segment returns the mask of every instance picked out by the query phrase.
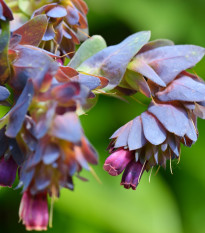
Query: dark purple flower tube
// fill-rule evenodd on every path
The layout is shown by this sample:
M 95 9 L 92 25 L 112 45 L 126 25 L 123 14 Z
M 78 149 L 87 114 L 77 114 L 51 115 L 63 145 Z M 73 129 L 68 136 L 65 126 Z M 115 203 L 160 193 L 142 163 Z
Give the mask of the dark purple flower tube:
M 122 172 L 126 167 L 130 161 L 134 158 L 134 154 L 130 151 L 123 149 L 118 149 L 118 150 L 111 154 L 106 160 L 103 169 L 108 172 L 110 175 L 115 176 L 116 176 L 122 173 Z
M 129 163 L 124 172 L 122 177 L 121 184 L 122 186 L 123 184 L 124 188 L 128 189 L 133 188 L 131 189 L 136 190 L 136 188 L 142 175 L 144 171 L 143 166 L 140 162 L 135 162 L 134 160 Z
M 36 230 L 38 231 L 47 230 L 47 228 L 49 217 L 48 211 L 47 196 L 47 192 L 40 193 L 35 195 L 31 195 L 29 191 L 25 191 L 23 195 L 21 202 L 19 212 L 19 216 L 21 220 L 22 218 L 23 223 L 26 227 L 27 230 Z
M 15 162 L 11 156 L 8 160 L 5 160 L 3 157 L 0 161 L 0 186 L 6 186 L 11 187 L 15 180 L 16 176 L 16 174 L 18 166 Z

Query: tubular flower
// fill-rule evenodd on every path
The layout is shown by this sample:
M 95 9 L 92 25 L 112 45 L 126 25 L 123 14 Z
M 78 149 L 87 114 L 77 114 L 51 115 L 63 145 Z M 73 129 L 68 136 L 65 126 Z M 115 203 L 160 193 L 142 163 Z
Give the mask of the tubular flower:
M 16 177 L 17 167 L 18 167 L 14 160 L 13 160 L 11 156 L 8 160 L 5 160 L 3 157 L 0 161 L 0 186 L 6 186 L 10 187 L 12 186 L 14 182 Z
M 47 198 L 47 194 L 46 192 L 34 195 L 31 195 L 30 191 L 28 190 L 23 194 L 20 206 L 19 213 L 20 218 L 26 226 L 26 229 L 30 231 L 33 230 L 41 231 L 43 230 L 47 230 L 47 227 L 49 218 L 48 209 Z

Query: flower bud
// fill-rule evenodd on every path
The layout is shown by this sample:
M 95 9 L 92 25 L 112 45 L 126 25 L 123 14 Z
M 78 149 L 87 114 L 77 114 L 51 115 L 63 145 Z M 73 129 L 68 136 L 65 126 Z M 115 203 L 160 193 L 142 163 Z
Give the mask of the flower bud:
M 126 167 L 128 164 L 134 157 L 133 153 L 127 150 L 123 149 L 118 149 L 118 150 L 112 153 L 106 160 L 104 166 L 104 170 L 108 172 L 110 175 L 115 176 L 116 176 L 122 173 L 122 172 Z

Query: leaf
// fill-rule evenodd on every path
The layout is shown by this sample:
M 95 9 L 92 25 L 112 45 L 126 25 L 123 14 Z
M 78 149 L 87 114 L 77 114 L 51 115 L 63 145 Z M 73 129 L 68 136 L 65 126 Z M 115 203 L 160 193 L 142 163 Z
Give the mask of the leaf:
M 49 17 L 55 18 L 59 18 L 63 17 L 67 15 L 67 11 L 66 10 L 63 6 L 57 5 L 58 6 L 54 6 L 53 8 L 46 12 L 46 15 Z
M 65 18 L 67 24 L 71 25 L 75 25 L 79 23 L 79 16 L 78 11 L 74 6 L 73 8 L 72 2 L 71 4 L 67 6 L 67 11 L 68 13 L 66 17 Z
M 1 13 L 0 16 L 1 20 L 7 21 L 6 20 L 10 21 L 13 20 L 13 15 L 11 10 L 7 5 L 5 2 L 6 1 L 0 0 Z
M 171 134 L 169 134 L 167 141 L 169 145 L 169 146 L 174 153 L 175 155 L 179 156 L 180 154 L 180 142 L 175 135 Z
M 84 114 L 91 110 L 97 103 L 99 96 L 100 95 L 96 95 L 96 97 L 94 98 L 87 98 L 86 102 L 80 107 L 77 109 L 77 115 L 79 116 Z
M 59 158 L 60 154 L 60 152 L 59 148 L 56 144 L 52 143 L 51 143 L 47 145 L 45 150 L 43 154 L 43 160 L 44 164 L 49 165 L 47 164 L 52 164 L 54 162 Z
M 175 44 L 170 40 L 164 39 L 159 39 L 157 40 L 151 41 L 144 45 L 140 51 L 139 50 L 138 54 L 143 53 L 150 50 L 160 47 L 167 46 L 171 46 Z
M 146 31 L 145 32 L 141 32 L 134 34 L 130 36 L 120 43 L 120 44 L 108 47 L 99 52 L 85 61 L 78 67 L 78 71 L 81 71 L 92 74 L 106 77 L 109 81 L 109 85 L 106 88 L 106 90 L 110 90 L 114 88 L 119 84 L 123 77 L 125 73 L 127 66 L 130 61 L 138 51 L 142 48 L 144 44 L 146 44 L 150 37 L 150 32 Z
M 38 50 L 22 46 L 18 46 L 18 57 L 14 63 L 13 66 L 15 73 L 15 75 L 12 80 L 11 86 L 18 90 L 22 90 L 26 83 L 27 79 L 31 77 L 36 85 L 36 86 L 40 86 L 42 83 L 44 79 L 46 73 L 47 73 L 52 77 L 54 76 L 58 68 L 58 65 L 52 58 Z
M 80 142 L 81 140 L 82 135 L 82 131 L 80 123 L 78 118 L 76 114 L 71 112 L 68 112 L 67 114 L 61 115 L 56 116 L 53 122 L 53 124 L 51 130 L 51 135 L 57 138 L 71 142 L 76 144 Z
M 4 84 L 6 82 L 10 75 L 10 67 L 8 57 L 8 46 L 10 37 L 9 22 L 7 21 L 2 21 L 0 20 L 1 33 L 0 36 L 0 84 Z
M 169 132 L 174 133 L 174 134 L 179 136 L 183 136 L 186 134 L 188 125 L 189 124 L 188 120 L 189 120 L 187 113 L 184 109 L 170 104 L 153 104 L 153 103 L 149 106 L 148 111 L 151 113 L 156 117 Z
M 5 134 L 9 137 L 13 138 L 16 137 L 16 136 L 20 130 L 24 121 L 28 108 L 32 100 L 32 98 L 34 94 L 34 89 L 33 84 L 31 79 L 29 79 L 23 91 L 17 101 L 15 105 L 8 114 L 9 120 L 9 122 L 7 126 L 6 132 Z
M 101 82 L 100 79 L 94 76 L 82 74 L 79 73 L 79 75 L 71 79 L 83 85 L 87 86 L 90 90 L 94 90 L 95 89 L 99 86 L 100 86 Z
M 52 93 L 51 91 L 52 96 L 54 99 L 62 104 L 68 104 L 71 100 L 73 98 L 77 95 L 78 95 L 80 91 L 80 87 L 79 83 L 75 82 L 69 82 L 62 84 L 58 85 L 52 89 Z
M 115 148 L 122 147 L 124 147 L 128 145 L 128 138 L 132 124 L 132 121 L 129 122 L 122 128 L 123 127 L 119 128 L 123 130 L 120 130 L 120 132 L 119 136 L 118 136 L 115 144 Z
M 39 45 L 46 31 L 48 24 L 47 18 L 46 15 L 38 15 L 27 22 L 19 28 L 12 33 L 21 35 L 22 38 L 21 39 L 20 44 L 24 45 L 28 45 L 37 46 Z
M 10 95 L 10 93 L 8 89 L 2 86 L 0 86 L 0 101 L 3 101 L 7 99 Z
M 191 119 L 189 119 L 189 124 L 188 129 L 186 134 L 189 139 L 195 142 L 196 142 L 198 137 L 198 133 L 195 125 L 194 124 L 193 120 Z
M 132 71 L 128 69 L 127 70 L 123 79 L 127 80 L 126 81 L 132 89 L 133 89 L 140 92 L 149 98 L 151 97 L 151 92 L 149 87 L 143 76 L 140 74 Z
M 135 59 L 131 62 L 130 62 L 127 68 L 132 71 L 136 72 L 146 77 L 147 78 L 160 86 L 165 87 L 166 85 L 165 83 L 151 67 L 142 60 L 138 59 L 139 60 Z
M 100 36 L 96 35 L 88 39 L 81 45 L 68 65 L 70 67 L 76 69 L 86 60 L 94 55 L 105 48 L 106 48 L 106 43 L 104 39 Z
M 89 163 L 97 165 L 98 163 L 98 154 L 94 148 L 89 142 L 87 139 L 88 138 L 83 137 L 82 140 L 82 149 L 83 155 L 85 158 Z
M 133 120 L 131 128 L 129 134 L 128 138 L 128 142 L 129 150 L 136 150 L 143 147 L 147 141 L 144 135 L 142 124 L 141 116 L 138 116 Z
M 142 123 L 143 127 L 144 134 L 146 139 L 152 144 L 154 145 L 158 145 L 164 142 L 166 138 L 167 134 L 166 131 L 156 118 L 153 116 L 148 112 L 145 112 L 141 114 Z
M 168 101 L 172 101 L 176 100 L 181 101 L 196 102 L 205 101 L 205 83 L 203 82 L 197 81 L 187 76 L 183 76 L 179 78 L 170 83 L 170 85 L 164 90 L 160 92 L 156 93 L 157 98 L 161 101 L 165 101 L 164 102 Z
M 166 46 L 153 49 L 140 54 L 135 57 L 132 63 L 133 68 L 137 72 L 141 73 L 153 81 L 154 73 L 156 79 L 156 74 L 167 84 L 171 82 L 177 75 L 183 71 L 196 65 L 203 57 L 205 53 L 205 49 L 201 47 L 192 45 L 176 45 L 174 46 Z M 149 70 L 149 72 L 146 71 Z
M 205 106 L 204 106 L 199 103 L 200 104 L 196 103 L 195 102 L 195 106 L 194 113 L 195 115 L 202 119 L 205 119 Z

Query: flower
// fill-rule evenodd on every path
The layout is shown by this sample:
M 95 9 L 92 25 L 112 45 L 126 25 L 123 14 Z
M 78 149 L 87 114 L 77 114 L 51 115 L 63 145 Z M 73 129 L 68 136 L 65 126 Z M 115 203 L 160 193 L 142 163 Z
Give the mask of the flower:
M 4 157 L 0 159 L 0 186 L 6 186 L 11 187 L 13 184 L 15 180 L 16 176 L 16 174 L 18 166 L 15 161 L 14 161 L 12 157 L 11 157 L 8 159 L 6 161 Z
M 116 176 L 122 173 L 122 172 L 128 164 L 133 158 L 134 157 L 133 153 L 128 151 L 124 149 L 118 149 L 109 156 L 106 160 L 103 169 L 108 172 L 110 175 L 115 176 Z
M 123 174 L 121 184 L 122 186 L 123 184 L 124 188 L 128 189 L 133 188 L 131 189 L 136 190 L 136 188 L 142 175 L 144 170 L 143 165 L 139 162 L 131 161 L 126 168 Z
M 20 206 L 19 213 L 20 220 L 22 220 L 25 225 L 27 230 L 36 230 L 38 231 L 47 230 L 48 221 L 49 219 L 48 210 L 47 197 L 47 193 L 45 192 L 40 193 L 35 195 L 31 195 L 30 191 L 28 190 L 23 194 Z

